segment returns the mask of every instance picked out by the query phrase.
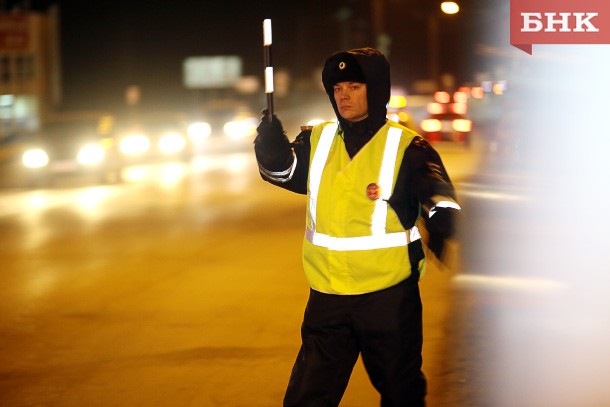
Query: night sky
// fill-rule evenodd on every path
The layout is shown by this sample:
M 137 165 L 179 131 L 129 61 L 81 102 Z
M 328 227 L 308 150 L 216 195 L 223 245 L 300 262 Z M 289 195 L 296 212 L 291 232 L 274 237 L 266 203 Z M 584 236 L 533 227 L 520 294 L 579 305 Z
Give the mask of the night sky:
M 276 69 L 287 68 L 295 78 L 311 77 L 314 69 L 321 66 L 328 55 L 339 50 L 363 46 L 374 46 L 371 17 L 371 0 L 262 0 L 258 1 L 214 0 L 191 1 L 187 0 L 110 0 L 98 1 L 64 0 L 55 1 L 31 0 L 27 2 L 4 2 L 6 9 L 13 3 L 25 3 L 30 9 L 43 11 L 52 3 L 59 4 L 61 20 L 62 79 L 64 92 L 63 105 L 66 109 L 114 108 L 124 103 L 125 90 L 130 84 L 141 87 L 143 104 L 168 104 L 175 105 L 188 103 L 191 93 L 182 86 L 182 64 L 185 58 L 192 56 L 237 55 L 243 58 L 245 75 L 262 75 L 263 58 L 262 43 L 262 20 L 271 17 L 273 24 L 273 58 Z M 433 0 L 385 0 L 384 24 L 392 39 L 390 58 L 394 83 L 408 87 L 413 81 L 427 77 L 426 13 L 432 12 Z M 461 20 L 444 16 L 441 22 L 441 63 L 443 70 L 453 71 L 461 81 L 471 80 L 475 60 L 472 56 L 473 44 L 481 41 L 480 27 L 471 21 L 479 20 L 485 3 L 488 8 L 492 0 L 462 0 Z

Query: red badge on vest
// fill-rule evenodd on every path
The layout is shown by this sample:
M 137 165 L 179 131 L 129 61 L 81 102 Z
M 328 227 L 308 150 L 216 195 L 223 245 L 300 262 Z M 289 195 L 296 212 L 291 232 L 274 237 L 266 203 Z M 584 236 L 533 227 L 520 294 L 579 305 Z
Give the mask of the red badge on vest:
M 367 197 L 371 200 L 376 200 L 380 198 L 381 196 L 381 188 L 378 184 L 374 183 L 372 183 L 367 186 L 366 191 Z

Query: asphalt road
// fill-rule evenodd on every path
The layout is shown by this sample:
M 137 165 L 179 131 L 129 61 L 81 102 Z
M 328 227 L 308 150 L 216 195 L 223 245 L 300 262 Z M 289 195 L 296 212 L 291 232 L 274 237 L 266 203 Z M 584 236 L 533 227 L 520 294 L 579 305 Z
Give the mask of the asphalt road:
M 132 168 L 124 185 L 91 187 L 68 183 L 49 190 L 2 190 L 0 198 L 0 406 L 279 406 L 300 341 L 299 330 L 308 291 L 299 260 L 304 218 L 305 198 L 262 183 L 251 153 L 200 158 L 189 167 L 182 164 Z M 468 378 L 472 361 L 455 349 L 472 321 L 460 315 L 455 305 L 466 300 L 453 288 L 452 280 L 459 271 L 459 244 L 454 244 L 447 268 L 432 260 L 421 283 L 425 326 L 424 369 L 429 381 L 429 407 L 467 405 L 477 383 Z M 341 406 L 377 406 L 379 400 L 359 362 Z M 441 152 L 455 183 L 476 170 L 476 151 L 450 147 Z

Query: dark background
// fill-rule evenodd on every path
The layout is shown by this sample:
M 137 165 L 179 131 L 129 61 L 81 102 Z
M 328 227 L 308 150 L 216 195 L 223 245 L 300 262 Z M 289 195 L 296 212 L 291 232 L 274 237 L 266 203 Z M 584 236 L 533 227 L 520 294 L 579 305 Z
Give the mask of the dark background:
M 372 10 L 373 0 L 300 0 L 286 1 L 184 0 L 162 1 L 113 0 L 97 1 L 60 0 L 3 1 L 4 10 L 19 8 L 46 11 L 51 4 L 59 5 L 60 14 L 63 96 L 63 107 L 67 109 L 107 108 L 124 102 L 126 87 L 136 84 L 141 90 L 143 104 L 174 106 L 188 102 L 192 97 L 182 84 L 182 62 L 189 56 L 236 55 L 243 57 L 245 75 L 263 76 L 262 20 L 271 17 L 273 26 L 273 60 L 276 69 L 286 68 L 294 80 L 313 77 L 315 71 L 332 52 L 356 47 L 376 45 Z M 460 0 L 460 14 L 452 16 L 442 15 L 438 10 L 439 2 L 432 0 L 384 0 L 381 23 L 392 41 L 388 57 L 391 63 L 393 84 L 409 90 L 414 81 L 429 78 L 427 20 L 431 13 L 439 14 L 440 70 L 454 75 L 459 83 L 472 81 L 474 73 L 485 70 L 484 60 L 477 51 L 477 45 L 497 41 L 488 34 L 494 23 L 494 7 L 500 0 Z

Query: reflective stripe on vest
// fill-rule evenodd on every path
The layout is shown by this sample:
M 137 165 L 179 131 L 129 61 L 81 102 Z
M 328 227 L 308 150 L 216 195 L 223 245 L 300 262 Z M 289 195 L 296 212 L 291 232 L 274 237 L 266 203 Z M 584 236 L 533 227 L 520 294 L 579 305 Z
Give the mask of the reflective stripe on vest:
M 388 200 L 391 195 L 397 156 L 402 130 L 398 128 L 392 127 L 388 130 L 378 183 L 381 189 L 381 197 L 376 202 L 371 221 L 371 236 L 343 237 L 336 237 L 317 232 L 316 227 L 317 199 L 322 175 L 338 126 L 337 124 L 329 124 L 324 127 L 312 160 L 309 173 L 309 216 L 312 228 L 307 227 L 305 236 L 308 241 L 315 245 L 338 251 L 361 250 L 366 250 L 405 246 L 412 242 L 421 238 L 418 228 L 414 226 L 405 232 L 386 233 L 386 222 L 388 210 Z
M 376 236 L 381 235 L 386 233 L 386 222 L 388 206 L 387 200 L 389 199 L 391 194 L 397 153 L 402 131 L 398 128 L 392 127 L 388 131 L 382 164 L 378 183 L 381 189 L 381 197 L 374 202 L 376 204 L 372 220 L 372 235 Z
M 322 133 L 312 160 L 309 172 L 309 186 L 310 190 L 309 199 L 309 205 L 310 217 L 312 225 L 312 229 L 315 230 L 317 199 L 322 174 L 332 143 L 335 134 L 338 128 L 338 124 L 330 124 L 325 126 Z
M 330 250 L 340 251 L 361 250 L 366 250 L 405 246 L 412 242 L 422 238 L 416 225 L 407 231 L 409 232 L 398 232 L 380 235 L 370 236 L 348 237 L 334 237 L 314 231 L 308 228 L 306 230 L 306 237 L 308 241 L 317 246 L 328 248 Z

